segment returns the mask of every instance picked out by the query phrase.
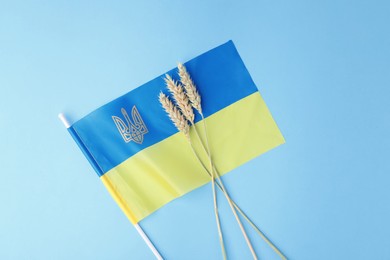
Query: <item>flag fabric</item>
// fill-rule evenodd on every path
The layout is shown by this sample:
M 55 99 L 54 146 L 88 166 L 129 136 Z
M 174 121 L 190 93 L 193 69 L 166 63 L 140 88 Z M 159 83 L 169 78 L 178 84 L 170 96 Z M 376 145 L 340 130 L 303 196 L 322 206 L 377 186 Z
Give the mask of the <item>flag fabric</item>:
M 195 157 L 184 135 L 175 128 L 158 102 L 158 94 L 162 91 L 166 92 L 163 76 L 160 76 L 99 108 L 72 125 L 68 130 L 83 152 L 108 190 L 131 222 L 135 224 L 169 202 L 209 182 L 210 178 Z M 207 123 L 210 148 L 215 165 L 221 175 L 226 173 L 269 150 L 283 143 L 284 139 L 238 53 L 232 41 L 227 42 L 185 63 L 184 63 L 202 97 L 203 114 Z M 177 71 L 174 69 L 166 73 L 177 79 Z M 198 114 L 195 119 L 198 125 L 201 118 Z

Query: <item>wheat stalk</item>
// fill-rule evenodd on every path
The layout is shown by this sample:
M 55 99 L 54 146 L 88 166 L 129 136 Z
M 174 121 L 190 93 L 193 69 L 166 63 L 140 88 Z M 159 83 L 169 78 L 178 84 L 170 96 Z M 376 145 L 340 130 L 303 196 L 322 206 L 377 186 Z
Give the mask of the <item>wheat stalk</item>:
M 286 260 L 288 259 L 283 255 L 283 254 L 271 241 L 256 225 L 243 211 L 233 200 L 228 194 L 226 189 L 225 188 L 222 183 L 222 179 L 220 178 L 218 179 L 217 179 L 215 183 L 218 188 L 225 194 L 227 195 L 228 200 L 232 203 L 235 208 L 242 216 L 262 238 L 280 257 L 281 259 Z M 197 159 L 204 169 L 209 176 L 212 177 L 212 173 L 210 172 L 202 161 L 197 153 L 195 151 L 195 155 Z M 213 168 L 217 175 L 219 175 L 217 170 L 214 165 Z M 204 147 L 203 145 L 203 149 L 205 149 Z
M 179 64 L 179 76 L 181 71 L 184 78 L 184 81 L 181 76 L 181 82 L 189 89 L 185 92 L 182 85 L 176 82 L 167 74 L 165 81 L 169 90 L 171 91 L 177 104 L 184 115 L 193 127 L 197 136 L 200 140 L 199 134 L 194 124 L 194 116 L 193 107 L 199 111 L 199 113 L 202 113 L 201 106 L 201 100 L 200 96 L 195 87 L 189 75 L 184 66 Z M 223 234 L 220 222 L 218 210 L 217 196 L 215 188 L 215 177 L 212 165 L 211 157 L 209 155 L 210 164 L 212 187 L 214 208 L 218 230 L 222 252 L 224 259 L 227 259 L 226 254 L 224 243 Z M 192 149 L 197 157 L 197 155 L 190 138 L 190 144 Z
M 192 125 L 194 122 L 194 113 L 188 97 L 184 91 L 183 86 L 179 83 L 175 81 L 167 74 L 166 74 L 164 79 L 167 86 L 167 87 L 172 94 L 176 102 L 176 103 L 187 120 L 191 122 Z
M 178 68 L 179 72 L 180 80 L 184 87 L 186 91 L 186 93 L 190 101 L 192 106 L 201 114 L 202 114 L 201 102 L 201 98 L 199 93 L 196 88 L 194 83 L 189 74 L 186 68 L 182 63 L 178 63 Z
M 180 62 L 178 65 L 180 80 L 184 86 L 187 95 L 193 107 L 198 111 L 202 118 L 204 132 L 205 132 L 206 139 L 207 151 L 199 135 L 197 134 L 198 137 L 202 146 L 209 158 L 210 165 L 212 178 L 219 179 L 222 190 L 234 215 L 243 235 L 246 242 L 251 252 L 254 259 L 257 259 L 257 256 L 254 250 L 250 240 L 237 214 L 236 209 L 233 204 L 231 199 L 217 171 L 215 171 L 215 176 L 214 173 L 215 167 L 211 157 L 211 153 L 209 144 L 208 137 L 205 120 L 204 116 L 202 112 L 201 102 L 201 98 L 199 93 L 185 66 Z
M 182 84 L 173 80 L 169 75 L 166 75 L 165 81 L 169 90 L 172 94 L 179 108 L 175 107 L 168 97 L 161 93 L 159 97 L 160 102 L 177 128 L 185 134 L 197 159 L 201 164 L 207 173 L 212 179 L 213 184 L 214 202 L 221 243 L 224 259 L 226 259 L 226 253 L 224 247 L 223 239 L 217 210 L 214 186 L 215 185 L 223 192 L 230 206 L 254 258 L 257 259 L 256 253 L 254 251 L 250 241 L 242 224 L 237 215 L 236 209 L 244 218 L 279 256 L 283 259 L 287 259 L 280 251 L 246 215 L 230 197 L 214 164 L 212 161 L 205 120 L 202 112 L 201 101 L 201 97 L 184 65 L 180 63 L 178 65 L 180 80 Z M 189 135 L 190 125 L 193 126 L 202 148 L 209 158 L 210 166 L 210 170 L 208 170 L 195 150 Z M 194 123 L 194 114 L 191 106 L 198 111 L 201 116 L 206 139 L 206 146 L 200 137 Z M 191 123 L 188 125 L 187 119 Z M 184 93 L 183 86 L 186 91 Z
M 167 113 L 169 117 L 176 127 L 180 132 L 184 133 L 184 134 L 188 140 L 189 138 L 189 126 L 187 121 L 183 115 L 179 110 L 167 96 L 161 92 L 160 92 L 159 96 L 159 100 L 161 104 Z
M 197 136 L 200 137 L 194 124 L 194 118 L 195 116 L 190 101 L 181 84 L 175 81 L 166 73 L 164 80 L 169 90 L 172 94 L 176 103 L 179 108 L 185 119 L 189 121 L 191 126 L 193 126 Z M 214 208 L 217 225 L 223 258 L 226 260 L 227 259 L 222 230 L 219 217 L 217 199 L 215 187 L 215 178 L 213 173 L 210 177 L 211 177 L 212 181 L 212 187 Z M 198 157 L 190 137 L 187 137 L 192 150 L 196 157 Z M 160 98 L 163 102 L 167 102 L 168 98 L 160 92 Z M 172 101 L 166 104 L 167 109 L 171 111 Z

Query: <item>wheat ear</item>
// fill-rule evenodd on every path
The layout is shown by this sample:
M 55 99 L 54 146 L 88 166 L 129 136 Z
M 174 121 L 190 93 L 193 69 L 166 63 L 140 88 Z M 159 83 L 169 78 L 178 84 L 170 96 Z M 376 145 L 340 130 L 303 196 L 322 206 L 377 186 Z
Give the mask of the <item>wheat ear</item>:
M 202 114 L 201 102 L 201 98 L 199 93 L 196 88 L 194 83 L 189 74 L 186 68 L 182 63 L 178 63 L 178 68 L 179 72 L 180 80 L 184 87 L 186 91 L 186 93 L 190 101 L 192 106 L 201 114 Z
M 172 94 L 176 102 L 176 103 L 187 120 L 191 122 L 192 125 L 194 122 L 194 113 L 188 97 L 184 91 L 183 86 L 179 83 L 171 78 L 168 74 L 166 74 L 164 79 L 167 86 L 167 87 Z
M 172 122 L 173 122 L 177 129 L 185 135 L 188 140 L 189 138 L 189 126 L 187 121 L 183 115 L 166 95 L 161 92 L 160 92 L 159 96 L 159 100 L 163 108 L 164 108 Z

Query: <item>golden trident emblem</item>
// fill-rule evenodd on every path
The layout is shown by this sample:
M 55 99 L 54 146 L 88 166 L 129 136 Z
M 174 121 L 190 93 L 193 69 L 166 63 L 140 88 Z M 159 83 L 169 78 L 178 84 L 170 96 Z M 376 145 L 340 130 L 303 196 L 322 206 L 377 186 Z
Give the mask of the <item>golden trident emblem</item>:
M 126 123 L 120 118 L 116 116 L 111 116 L 114 121 L 119 132 L 126 143 L 131 142 L 129 141 L 134 141 L 135 143 L 142 144 L 143 140 L 144 134 L 148 133 L 148 130 L 141 117 L 135 105 L 132 109 L 131 112 L 132 120 L 130 120 L 129 116 L 124 108 L 121 109 L 122 115 L 124 116 Z

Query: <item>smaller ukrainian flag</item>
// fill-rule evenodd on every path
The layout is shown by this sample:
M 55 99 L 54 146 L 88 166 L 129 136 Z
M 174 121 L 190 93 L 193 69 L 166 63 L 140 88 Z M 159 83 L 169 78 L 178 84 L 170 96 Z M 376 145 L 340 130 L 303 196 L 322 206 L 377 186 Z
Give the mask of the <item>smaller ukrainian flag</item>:
M 157 100 L 158 94 L 166 88 L 162 75 L 101 107 L 70 126 L 68 130 L 93 167 L 108 190 L 131 222 L 135 224 L 169 202 L 211 181 L 207 174 L 199 174 L 205 171 L 194 156 L 186 140 L 171 123 Z M 187 69 L 201 94 L 203 113 L 207 122 L 209 139 L 214 163 L 218 171 L 222 175 L 269 150 L 283 143 L 284 139 L 231 40 L 185 63 Z M 166 73 L 172 76 L 177 74 L 174 69 Z M 194 121 L 199 123 L 201 117 L 197 116 Z

